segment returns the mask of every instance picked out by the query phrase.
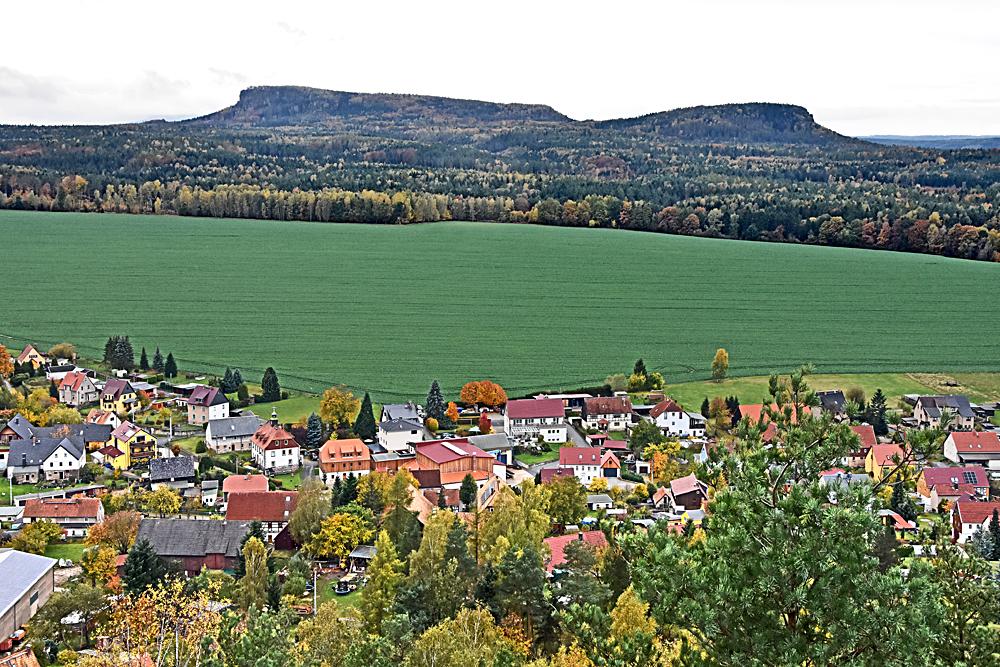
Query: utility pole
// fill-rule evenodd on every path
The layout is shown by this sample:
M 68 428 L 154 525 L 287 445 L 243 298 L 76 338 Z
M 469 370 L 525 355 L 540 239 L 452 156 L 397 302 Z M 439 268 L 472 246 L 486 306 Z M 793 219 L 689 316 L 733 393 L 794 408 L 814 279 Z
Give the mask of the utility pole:
M 318 570 L 314 563 L 313 572 L 313 616 L 316 616 L 317 612 L 317 578 Z

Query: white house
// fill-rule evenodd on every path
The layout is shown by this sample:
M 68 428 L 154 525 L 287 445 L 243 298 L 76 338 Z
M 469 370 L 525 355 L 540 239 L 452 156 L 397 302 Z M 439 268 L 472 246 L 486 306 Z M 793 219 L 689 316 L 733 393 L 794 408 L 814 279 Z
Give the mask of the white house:
M 224 393 L 217 387 L 197 385 L 187 400 L 188 423 L 196 425 L 205 424 L 213 420 L 223 419 L 229 417 L 230 405 Z
M 630 427 L 631 423 L 632 407 L 630 399 L 626 396 L 615 396 L 613 397 L 597 397 L 585 399 L 581 415 L 585 427 L 591 429 L 623 431 Z
M 279 425 L 276 412 L 272 412 L 271 420 L 261 425 L 253 435 L 251 441 L 251 456 L 256 465 L 266 474 L 282 474 L 297 471 L 301 465 L 301 455 L 300 446 L 292 435 Z
M 954 502 L 951 510 L 952 530 L 952 538 L 959 543 L 965 543 L 981 528 L 985 529 L 992 516 L 994 510 L 1000 510 L 1000 501 L 980 501 L 969 499 Z
M 25 440 L 11 441 L 8 459 L 7 474 L 15 483 L 35 483 L 42 480 L 53 481 L 76 480 L 85 462 L 85 447 L 80 438 L 68 436 L 64 437 L 35 437 Z
M 600 447 L 562 447 L 560 451 L 560 468 L 571 470 L 573 474 L 583 485 L 588 486 L 594 479 L 602 477 L 615 478 L 620 475 L 621 468 L 620 463 L 615 455 L 610 452 L 602 454 Z
M 944 455 L 948 460 L 958 463 L 977 463 L 982 464 L 1000 460 L 1000 438 L 996 432 L 992 431 L 987 432 L 967 431 L 955 431 L 950 433 L 944 444 Z
M 85 537 L 90 527 L 102 522 L 105 516 L 104 508 L 100 499 L 85 497 L 74 497 L 72 498 L 31 498 L 26 501 L 23 514 L 23 520 L 25 524 L 40 521 L 48 521 L 59 525 L 68 537 Z
M 394 418 L 378 423 L 377 442 L 388 451 L 395 452 L 407 451 L 413 448 L 411 444 L 429 439 L 430 435 L 419 421 L 406 418 Z
M 675 401 L 669 399 L 659 403 L 652 408 L 649 415 L 656 425 L 666 435 L 689 438 L 694 437 L 703 437 L 705 433 L 705 418 L 701 415 L 684 411 Z
M 99 392 L 93 380 L 84 373 L 75 371 L 66 374 L 62 379 L 58 387 L 59 401 L 66 405 L 77 408 L 96 402 L 99 396 Z
M 209 421 L 206 427 L 205 436 L 205 442 L 208 449 L 220 453 L 225 453 L 237 451 L 245 451 L 249 449 L 254 434 L 263 422 L 257 415 L 250 414 L 245 416 L 221 418 Z
M 565 407 L 562 400 L 555 398 L 512 400 L 507 402 L 504 417 L 504 428 L 507 436 L 520 441 L 535 441 L 540 437 L 546 443 L 562 443 L 567 441 L 567 427 L 565 423 Z
M 602 493 L 600 494 L 588 494 L 587 499 L 587 505 L 589 509 L 593 511 L 606 510 L 613 508 L 614 503 L 612 498 L 606 494 Z

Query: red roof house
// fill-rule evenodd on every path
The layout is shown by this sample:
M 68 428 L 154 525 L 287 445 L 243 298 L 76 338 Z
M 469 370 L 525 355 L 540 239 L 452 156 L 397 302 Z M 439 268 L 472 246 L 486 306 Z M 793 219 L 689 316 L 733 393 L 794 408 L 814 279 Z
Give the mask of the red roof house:
M 955 431 L 950 433 L 944 444 L 944 457 L 952 461 L 964 463 L 966 462 L 983 463 L 995 460 L 1000 460 L 1000 436 L 994 431 L 985 432 L 967 431 Z
M 233 493 L 261 491 L 267 491 L 269 487 L 267 477 L 261 474 L 245 474 L 243 475 L 229 475 L 223 481 L 222 489 L 224 498 Z
M 566 556 L 565 551 L 568 546 L 575 541 L 583 542 L 598 550 L 607 546 L 607 538 L 601 530 L 593 530 L 562 536 L 546 538 L 544 542 L 550 549 L 550 557 L 547 563 L 547 569 L 550 573 L 566 562 Z
M 286 549 L 291 547 L 291 538 L 282 539 L 282 533 L 286 528 L 297 501 L 298 491 L 256 491 L 231 493 L 228 497 L 226 515 L 227 521 L 261 521 L 268 541 L 275 543 L 278 548 Z
M 530 419 L 561 418 L 565 416 L 565 409 L 562 400 L 551 398 L 544 398 L 540 399 L 509 400 L 506 405 L 506 414 L 509 419 Z

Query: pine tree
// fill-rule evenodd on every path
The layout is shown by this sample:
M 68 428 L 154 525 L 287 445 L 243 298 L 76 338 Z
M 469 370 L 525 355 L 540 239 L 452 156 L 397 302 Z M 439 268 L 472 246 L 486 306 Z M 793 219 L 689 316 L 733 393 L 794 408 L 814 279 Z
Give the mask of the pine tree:
M 308 417 L 307 424 L 306 444 L 309 449 L 314 450 L 319 449 L 323 443 L 323 426 L 321 418 L 314 412 Z
M 159 373 L 164 373 L 164 359 L 160 351 L 159 347 L 157 347 L 154 354 L 152 364 L 152 368 Z
M 178 368 L 173 356 L 172 352 L 168 353 L 164 367 L 163 373 L 166 378 L 173 378 L 177 376 L 178 372 Z
M 141 352 L 139 364 L 140 369 L 145 370 L 150 370 L 149 362 L 147 354 L 145 347 L 142 347 Z
M 443 487 L 438 490 L 438 500 L 437 504 L 439 509 L 447 509 L 447 506 L 445 490 Z
M 271 402 L 280 400 L 281 396 L 281 390 L 277 374 L 273 367 L 268 367 L 265 371 L 262 380 L 262 400 L 265 402 Z
M 233 382 L 233 373 L 230 367 L 227 367 L 220 383 L 220 389 L 225 393 L 232 393 L 235 389 Z
M 881 389 L 877 389 L 870 401 L 868 408 L 868 419 L 878 437 L 887 435 L 889 431 L 886 419 L 886 398 Z
M 166 565 L 155 552 L 151 544 L 145 538 L 136 542 L 129 551 L 124 567 L 122 579 L 126 590 L 133 595 L 139 594 L 151 586 L 161 582 L 168 572 Z
M 244 384 L 241 372 L 237 367 L 233 372 L 233 386 L 235 392 L 238 388 Z
M 900 482 L 893 484 L 893 489 L 890 503 L 891 509 L 897 513 L 907 521 L 912 521 L 916 518 L 917 512 L 912 500 L 905 491 L 904 485 Z
M 635 363 L 633 370 L 633 374 L 639 376 L 648 377 L 647 369 L 643 359 L 639 358 Z
M 363 440 L 370 441 L 374 440 L 376 436 L 376 424 L 373 412 L 372 404 L 369 393 L 366 392 L 363 399 L 359 413 L 355 421 L 353 429 L 355 434 Z
M 356 501 L 358 494 L 358 478 L 352 473 L 348 473 L 345 479 L 341 497 L 342 504 L 346 505 Z
M 103 354 L 103 363 L 113 367 L 113 360 L 115 341 L 116 336 L 113 336 L 108 338 L 105 344 Z
M 440 422 L 445 416 L 446 406 L 439 384 L 437 380 L 433 380 L 427 396 L 425 409 L 427 416 Z
M 737 396 L 726 397 L 726 405 L 731 417 L 731 425 L 735 427 L 738 424 L 742 417 L 739 400 Z
M 704 416 L 707 420 L 710 410 L 710 405 L 709 400 L 706 396 L 702 403 L 700 408 L 702 416 Z
M 331 507 L 335 509 L 344 504 L 342 500 L 343 496 L 343 489 L 344 485 L 340 477 L 338 475 L 334 480 L 331 491 Z
M 992 546 L 989 560 L 1000 560 L 1000 513 L 994 508 L 988 527 L 989 538 Z
M 113 367 L 130 371 L 135 368 L 135 357 L 133 348 L 128 336 L 124 336 L 117 339 L 114 349 L 114 357 L 115 363 Z
M 59 396 L 59 391 L 57 386 L 54 380 L 50 381 L 49 394 L 51 398 L 58 400 Z

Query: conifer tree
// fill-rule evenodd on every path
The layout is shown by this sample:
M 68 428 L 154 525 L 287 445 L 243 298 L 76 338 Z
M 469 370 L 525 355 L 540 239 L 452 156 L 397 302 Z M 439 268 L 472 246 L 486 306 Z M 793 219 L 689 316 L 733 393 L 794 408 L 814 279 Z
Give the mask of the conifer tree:
M 49 394 L 51 398 L 58 400 L 59 394 L 58 388 L 54 380 L 50 381 Z
M 466 474 L 462 481 L 459 492 L 459 496 L 464 508 L 470 508 L 476 501 L 478 487 L 475 480 L 471 474 Z
M 162 355 L 158 346 L 155 351 L 152 362 L 152 368 L 160 373 L 164 373 L 164 359 Z
M 446 406 L 438 381 L 434 379 L 428 392 L 425 409 L 427 416 L 440 422 L 445 416 Z
M 131 594 L 136 595 L 163 580 L 167 573 L 167 567 L 153 549 L 152 545 L 145 538 L 136 542 L 129 551 L 124 567 L 122 580 L 126 590 Z
M 244 384 L 240 369 L 237 368 L 233 370 L 233 390 L 236 391 L 240 386 Z
M 168 353 L 164 367 L 163 373 L 166 378 L 173 378 L 177 376 L 178 372 L 177 365 L 172 353 Z
M 225 393 L 231 393 L 235 390 L 233 373 L 230 367 L 227 367 L 220 383 L 220 389 Z
M 990 551 L 989 560 L 1000 560 L 1000 513 L 994 508 L 988 527 L 988 531 L 991 549 Z
M 886 419 L 886 398 L 881 389 L 877 389 L 870 401 L 868 408 L 868 419 L 878 437 L 887 435 L 889 431 Z
M 318 449 L 323 445 L 323 426 L 321 418 L 314 412 L 308 417 L 307 424 L 306 444 L 308 448 L 313 450 Z
M 265 371 L 262 380 L 262 400 L 266 402 L 271 402 L 280 400 L 281 396 L 281 390 L 277 374 L 273 367 L 268 367 Z
M 142 347 L 141 352 L 139 364 L 140 369 L 145 370 L 150 370 L 149 362 L 147 354 L 145 347 Z
M 376 425 L 370 395 L 366 392 L 363 399 L 360 410 L 355 422 L 353 429 L 355 434 L 361 439 L 370 441 L 375 439 L 376 435 Z
M 705 397 L 702 403 L 700 408 L 702 416 L 707 418 L 709 414 L 710 410 L 710 405 L 709 401 L 707 397 Z
M 635 363 L 633 371 L 633 374 L 640 376 L 647 377 L 648 375 L 647 369 L 643 359 L 639 358 Z

